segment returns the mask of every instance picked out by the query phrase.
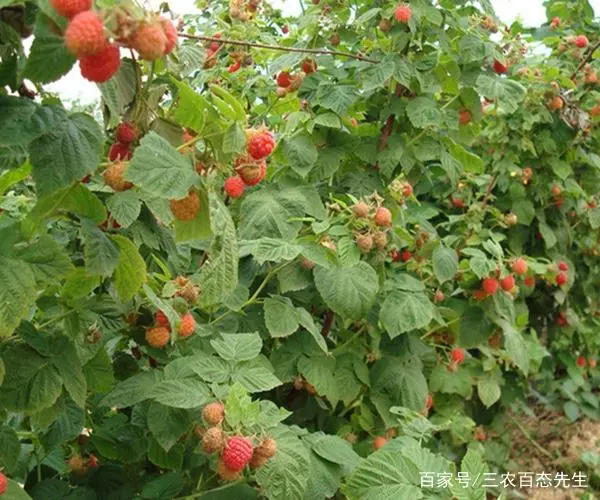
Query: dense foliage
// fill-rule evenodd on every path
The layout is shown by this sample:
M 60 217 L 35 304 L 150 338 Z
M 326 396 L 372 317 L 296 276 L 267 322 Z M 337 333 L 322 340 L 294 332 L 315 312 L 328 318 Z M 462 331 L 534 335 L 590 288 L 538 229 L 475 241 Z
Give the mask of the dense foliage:
M 409 2 L 312 0 L 300 18 L 286 18 L 261 0 L 198 1 L 199 13 L 172 23 L 167 4 L 160 14 L 146 11 L 132 0 L 0 0 L 0 471 L 0 493 L 10 499 L 265 498 L 273 500 L 487 498 L 480 480 L 466 488 L 455 478 L 442 488 L 422 488 L 420 473 L 482 473 L 504 470 L 508 451 L 502 435 L 507 410 L 540 401 L 575 420 L 582 416 L 598 420 L 599 281 L 600 167 L 596 126 L 600 112 L 597 69 L 598 27 L 588 0 L 547 0 L 548 23 L 536 29 L 500 26 L 487 0 L 413 0 Z M 103 99 L 97 116 L 69 110 L 43 86 L 59 79 L 77 63 L 84 77 L 98 83 Z

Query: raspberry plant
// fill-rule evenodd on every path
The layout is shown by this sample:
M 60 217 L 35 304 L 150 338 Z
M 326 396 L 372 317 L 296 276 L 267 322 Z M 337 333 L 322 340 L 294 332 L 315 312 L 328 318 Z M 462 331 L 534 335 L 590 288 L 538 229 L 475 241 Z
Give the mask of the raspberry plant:
M 302 19 L 286 18 L 262 0 L 198 1 L 201 12 L 174 23 L 170 11 L 149 12 L 132 0 L 4 0 L 0 6 L 0 494 L 14 499 L 115 498 L 218 498 L 290 500 L 337 498 L 487 498 L 479 482 L 466 491 L 455 480 L 442 490 L 421 489 L 419 473 L 503 471 L 506 443 L 495 439 L 507 425 L 506 409 L 532 404 L 539 395 L 570 418 L 598 418 L 597 372 L 599 297 L 597 290 L 600 222 L 597 123 L 600 112 L 597 71 L 598 28 L 587 0 L 546 1 L 549 22 L 536 29 L 501 25 L 486 0 L 380 2 L 327 0 L 304 2 Z M 85 78 L 98 83 L 102 99 L 99 113 L 72 112 L 43 86 L 63 76 L 77 63 Z M 527 52 L 531 41 L 545 46 L 544 56 Z M 34 36 L 28 54 L 22 40 Z

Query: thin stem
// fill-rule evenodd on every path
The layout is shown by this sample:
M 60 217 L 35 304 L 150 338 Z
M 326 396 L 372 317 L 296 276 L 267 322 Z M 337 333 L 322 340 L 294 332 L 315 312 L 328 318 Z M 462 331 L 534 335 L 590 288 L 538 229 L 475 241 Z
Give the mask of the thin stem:
M 600 46 L 600 42 L 599 40 L 596 44 L 591 47 L 587 54 L 581 62 L 577 68 L 570 77 L 571 80 L 575 78 L 579 72 L 591 59 L 594 53 Z
M 513 422 L 532 445 L 541 453 L 552 460 L 555 460 L 552 454 L 541 446 L 530 434 L 519 421 L 515 419 Z
M 45 322 L 40 325 L 39 326 L 40 329 L 44 328 L 65 318 L 77 311 L 76 309 L 72 309 L 55 317 Z
M 350 338 L 341 344 L 331 351 L 332 353 L 337 354 L 349 345 L 362 334 L 366 326 L 362 326 L 358 331 L 353 334 Z
M 289 47 L 277 45 L 264 44 L 255 42 L 218 38 L 200 35 L 194 35 L 183 33 L 179 33 L 180 37 L 205 41 L 216 42 L 224 44 L 236 45 L 240 46 L 260 48 L 270 50 L 289 52 L 304 53 L 322 55 L 327 55 L 345 57 L 375 64 L 380 62 L 379 60 L 368 58 L 364 56 L 356 54 L 325 49 L 313 49 L 294 47 Z
M 421 335 L 421 339 L 424 339 L 428 337 L 434 333 L 438 331 L 448 327 L 460 321 L 460 318 L 458 318 L 453 320 L 448 323 L 441 325 L 439 325 L 430 330 L 422 336 Z

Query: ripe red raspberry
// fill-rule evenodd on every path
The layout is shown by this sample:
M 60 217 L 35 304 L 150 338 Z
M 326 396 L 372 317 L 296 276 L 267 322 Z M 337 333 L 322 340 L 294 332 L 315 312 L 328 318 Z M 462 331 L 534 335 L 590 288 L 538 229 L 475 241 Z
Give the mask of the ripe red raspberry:
M 84 11 L 89 11 L 92 7 L 92 0 L 51 0 L 51 4 L 54 9 L 60 15 L 64 17 L 71 18 Z
M 251 459 L 253 454 L 253 447 L 249 439 L 240 436 L 236 436 L 227 440 L 227 442 L 221 456 L 223 464 L 229 469 L 233 471 L 242 471 Z
M 224 444 L 224 440 L 223 431 L 218 427 L 210 427 L 204 434 L 202 438 L 202 447 L 204 452 L 210 454 L 214 453 L 221 450 Z
M 395 19 L 401 23 L 407 24 L 411 20 L 413 12 L 411 6 L 407 4 L 402 3 L 397 6 L 394 12 Z
M 313 73 L 317 71 L 317 65 L 315 61 L 311 59 L 305 59 L 302 64 L 302 69 L 304 73 L 309 74 Z
M 155 317 L 155 324 L 158 326 L 162 326 L 170 329 L 170 324 L 168 319 L 164 312 L 160 310 L 156 312 Z
M 224 190 L 226 194 L 232 198 L 237 198 L 241 197 L 244 193 L 245 189 L 245 183 L 239 175 L 238 175 L 227 178 L 224 184 Z
M 455 363 L 460 364 L 464 362 L 465 358 L 465 350 L 459 347 L 456 347 L 452 349 L 451 354 L 451 360 Z
M 161 58 L 165 53 L 167 45 L 167 38 L 162 25 L 159 22 L 143 23 L 136 31 L 130 40 L 131 47 L 136 50 L 142 59 L 149 61 L 153 61 Z
M 214 402 L 206 405 L 203 410 L 203 417 L 206 422 L 211 425 L 218 425 L 223 421 L 225 413 L 223 404 L 220 402 Z
M 7 491 L 8 487 L 8 479 L 4 474 L 0 472 L 0 495 L 4 494 Z
M 188 312 L 181 317 L 180 322 L 178 328 L 178 333 L 180 337 L 186 338 L 190 336 L 194 333 L 196 326 L 196 322 L 194 317 L 192 313 Z
M 149 345 L 155 348 L 161 348 L 165 346 L 168 342 L 170 338 L 170 333 L 168 328 L 159 326 L 154 327 L 146 329 L 145 338 Z
M 560 287 L 564 286 L 568 281 L 568 276 L 565 272 L 561 272 L 557 275 L 556 280 L 556 284 Z
M 81 75 L 88 80 L 97 83 L 103 83 L 111 79 L 119 70 L 121 63 L 120 53 L 119 49 L 116 45 L 110 44 L 96 54 L 83 57 L 79 60 Z
M 376 212 L 374 217 L 374 221 L 377 226 L 382 227 L 390 227 L 392 224 L 392 215 L 389 209 L 383 207 L 379 207 Z
M 109 165 L 103 173 L 104 182 L 114 190 L 118 192 L 129 190 L 133 187 L 133 184 L 125 179 L 124 176 L 127 168 L 125 163 L 120 162 Z
M 499 74 L 505 74 L 508 70 L 508 66 L 500 61 L 499 60 L 495 60 L 493 64 L 493 68 L 496 73 Z
M 164 34 L 166 38 L 166 42 L 164 51 L 164 55 L 168 55 L 174 50 L 177 45 L 178 39 L 178 34 L 176 29 L 172 22 L 166 18 L 162 17 L 159 21 L 162 27 Z
M 587 361 L 585 357 L 583 356 L 579 356 L 577 359 L 577 365 L 580 367 L 586 367 L 587 365 Z
M 513 262 L 512 267 L 513 272 L 514 272 L 518 275 L 522 275 L 526 274 L 528 270 L 528 265 L 527 263 L 524 259 L 520 258 Z
M 108 41 L 104 32 L 104 25 L 102 20 L 94 11 L 86 11 L 76 15 L 70 22 L 64 34 L 65 43 L 69 51 L 79 58 L 96 54 L 103 50 L 107 45 Z
M 464 208 L 465 206 L 465 201 L 459 198 L 451 198 L 451 202 L 454 207 L 457 208 Z
M 256 160 L 260 160 L 269 156 L 273 151 L 275 147 L 275 140 L 271 133 L 263 133 L 255 136 L 250 139 L 247 146 L 247 150 L 250 155 Z
M 132 152 L 128 145 L 119 143 L 114 143 L 109 150 L 108 159 L 112 162 L 120 160 L 128 161 L 132 156 Z
M 177 200 L 170 200 L 169 204 L 171 211 L 176 219 L 182 221 L 191 221 L 196 217 L 200 209 L 200 199 L 198 193 L 195 191 L 191 191 L 185 198 Z
M 118 127 L 116 131 L 116 137 L 119 142 L 125 145 L 129 145 L 137 140 L 139 132 L 137 128 L 133 123 L 129 122 L 122 122 Z
M 237 167 L 237 171 L 240 177 L 246 186 L 253 186 L 258 184 L 265 178 L 267 166 L 264 161 L 259 164 L 247 164 L 241 167 Z
M 400 259 L 401 257 L 402 262 L 407 262 L 412 258 L 412 254 L 410 251 L 406 250 L 404 250 L 401 254 Z
M 589 42 L 587 37 L 584 35 L 580 35 L 576 37 L 575 36 L 574 43 L 575 45 L 580 48 L 585 48 L 587 47 Z
M 234 73 L 238 71 L 241 67 L 241 63 L 240 61 L 236 61 L 227 68 L 227 71 L 230 73 Z
M 401 260 L 401 253 L 396 249 L 389 251 L 389 256 L 392 260 L 394 262 L 400 262 Z
M 482 290 L 488 295 L 495 295 L 498 290 L 499 286 L 499 285 L 498 281 L 494 278 L 487 278 L 483 280 L 482 285 Z
M 381 436 L 376 436 L 374 440 L 373 441 L 372 446 L 373 450 L 378 450 L 385 446 L 386 445 L 388 441 L 385 437 Z
M 569 270 L 569 266 L 568 263 L 564 262 L 565 261 L 560 261 L 558 264 L 558 269 L 561 271 L 565 271 L 565 272 Z
M 98 459 L 95 455 L 91 454 L 88 458 L 87 465 L 91 468 L 95 468 L 99 467 L 99 463 Z
M 465 125 L 471 122 L 472 118 L 472 113 L 468 110 L 461 110 L 459 114 L 459 122 L 461 125 Z
M 525 278 L 524 282 L 525 286 L 532 288 L 535 287 L 536 283 L 536 281 L 535 277 L 531 276 L 529 276 Z
M 558 315 L 555 320 L 557 326 L 561 327 L 565 327 L 569 325 L 568 320 L 566 315 L 562 310 Z
M 352 206 L 352 211 L 355 217 L 360 218 L 364 218 L 368 216 L 370 211 L 368 204 L 363 201 L 362 201 Z
M 290 73 L 289 72 L 281 71 L 277 76 L 276 80 L 279 87 L 281 87 L 286 88 L 290 86 L 292 82 Z
M 500 284 L 503 290 L 507 291 L 511 291 L 515 286 L 515 278 L 511 275 L 504 278 L 500 281 Z

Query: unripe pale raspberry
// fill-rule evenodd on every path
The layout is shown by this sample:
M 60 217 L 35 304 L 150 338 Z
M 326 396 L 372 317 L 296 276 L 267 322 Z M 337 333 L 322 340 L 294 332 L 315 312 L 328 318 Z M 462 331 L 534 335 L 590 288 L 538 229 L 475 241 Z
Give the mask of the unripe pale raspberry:
M 73 18 L 67 27 L 64 34 L 65 43 L 69 51 L 79 58 L 97 54 L 107 46 L 107 39 L 104 30 L 104 25 L 102 20 L 94 11 L 86 11 L 78 14 Z
M 234 471 L 242 471 L 252 458 L 253 452 L 253 447 L 249 439 L 240 436 L 236 436 L 227 440 L 227 442 L 221 456 L 222 461 L 227 468 Z
M 160 18 L 160 22 L 164 32 L 166 39 L 166 43 L 164 52 L 164 56 L 170 54 L 175 48 L 177 46 L 178 38 L 177 30 L 171 21 L 165 18 Z
M 225 481 L 235 481 L 240 477 L 241 471 L 231 470 L 223 461 L 219 461 L 218 468 L 217 472 L 220 478 Z
M 165 346 L 168 342 L 170 338 L 170 334 L 169 330 L 165 327 L 158 326 L 156 327 L 148 328 L 146 331 L 145 338 L 149 345 L 155 348 L 161 348 Z
M 127 168 L 125 163 L 121 162 L 118 162 L 111 165 L 103 172 L 103 176 L 105 183 L 109 186 L 114 190 L 118 192 L 125 191 L 132 188 L 133 184 L 130 182 L 125 180 L 124 175 Z
M 352 207 L 352 211 L 355 217 L 360 218 L 364 218 L 368 216 L 370 211 L 370 209 L 368 205 L 363 200 Z
M 224 184 L 224 189 L 226 194 L 232 198 L 237 198 L 241 197 L 244 193 L 246 185 L 240 176 L 238 175 L 227 178 Z
M 80 70 L 83 77 L 88 80 L 97 83 L 103 83 L 111 79 L 119 70 L 121 64 L 120 53 L 119 49 L 116 45 L 108 44 L 101 51 L 96 54 L 80 58 L 79 62 L 80 66 Z
M 92 0 L 51 0 L 51 4 L 58 14 L 64 17 L 71 18 L 80 13 L 86 11 L 90 10 L 92 7 Z
M 383 207 L 379 207 L 376 212 L 374 219 L 376 225 L 380 227 L 390 227 L 392 224 L 392 215 L 389 209 Z
M 8 480 L 6 476 L 2 473 L 0 471 L 0 495 L 1 495 L 6 492 L 6 491 L 8 488 Z
M 204 452 L 210 454 L 214 453 L 221 450 L 224 444 L 224 440 L 223 431 L 218 427 L 210 427 L 204 434 L 202 438 L 202 447 Z
M 178 200 L 170 200 L 169 204 L 171 211 L 176 219 L 182 221 L 190 221 L 194 219 L 200 210 L 200 199 L 198 193 L 195 191 L 191 191 L 185 198 Z
M 262 456 L 267 458 L 271 458 L 276 454 L 277 450 L 277 443 L 274 439 L 269 437 L 264 440 L 259 446 L 255 448 L 254 452 L 254 456 Z
M 122 122 L 118 127 L 116 131 L 116 137 L 119 142 L 123 144 L 128 145 L 133 142 L 137 140 L 139 132 L 136 126 L 130 122 Z
M 109 161 L 114 162 L 112 161 L 122 160 L 126 161 L 132 158 L 132 153 L 128 145 L 119 143 L 115 143 L 111 145 L 108 156 Z
M 224 405 L 220 402 L 214 402 L 206 405 L 203 410 L 203 417 L 206 422 L 211 425 L 218 425 L 223 421 L 224 417 Z
M 356 243 L 360 251 L 364 253 L 367 253 L 371 251 L 373 247 L 373 237 L 369 234 L 364 235 L 360 234 L 356 236 Z
M 388 237 L 386 232 L 381 231 L 376 233 L 375 233 L 373 237 L 373 241 L 377 249 L 382 250 L 387 246 L 388 242 Z
M 243 166 L 236 169 L 240 177 L 246 186 L 253 186 L 258 184 L 265 178 L 267 166 L 264 161 L 259 164 L 246 164 Z
M 194 317 L 192 313 L 188 312 L 181 317 L 181 320 L 178 328 L 178 332 L 180 337 L 186 338 L 190 336 L 194 333 L 196 326 L 196 322 Z
M 154 22 L 142 24 L 135 32 L 130 41 L 132 48 L 136 50 L 142 59 L 149 61 L 160 59 L 164 55 L 167 44 L 167 39 L 162 24 Z
M 268 457 L 262 455 L 258 455 L 255 453 L 249 463 L 250 468 L 254 470 L 262 468 L 266 463 L 269 459 Z
M 87 462 L 81 455 L 77 454 L 71 457 L 68 461 L 68 465 L 71 471 L 77 474 L 85 474 L 88 469 Z

